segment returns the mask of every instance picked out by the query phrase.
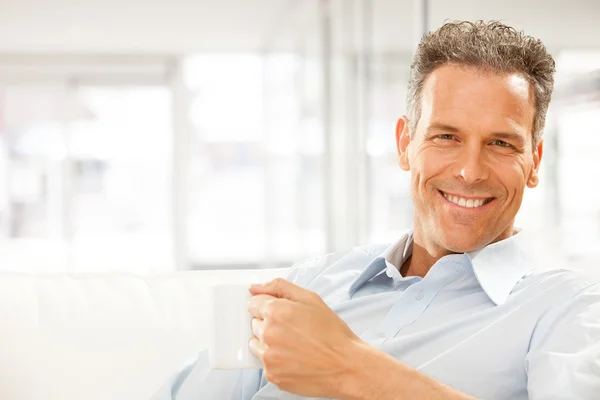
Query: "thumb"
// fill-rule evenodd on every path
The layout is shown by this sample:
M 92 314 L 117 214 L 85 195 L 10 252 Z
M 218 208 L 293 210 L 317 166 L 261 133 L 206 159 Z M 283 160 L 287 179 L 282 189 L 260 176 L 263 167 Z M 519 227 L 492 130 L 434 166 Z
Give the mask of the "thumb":
M 279 298 L 287 299 L 292 301 L 301 302 L 307 300 L 308 298 L 309 291 L 298 286 L 282 278 L 277 278 L 275 279 L 263 284 L 254 284 L 250 287 L 250 291 L 253 295 L 264 294 Z

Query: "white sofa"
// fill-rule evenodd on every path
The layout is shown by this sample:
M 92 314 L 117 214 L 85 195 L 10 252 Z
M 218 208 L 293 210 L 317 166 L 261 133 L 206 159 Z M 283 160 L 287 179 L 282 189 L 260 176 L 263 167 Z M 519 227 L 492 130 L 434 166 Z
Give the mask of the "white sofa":
M 165 274 L 141 275 L 120 273 L 56 274 L 26 274 L 0 271 L 0 400 L 148 400 L 165 381 L 200 350 L 206 347 L 209 332 L 206 323 L 209 286 L 220 281 L 264 281 L 276 276 L 284 276 L 288 269 L 272 270 L 250 270 L 196 271 Z M 599 270 L 588 268 L 585 273 L 600 280 Z
M 220 280 L 267 280 L 272 277 L 285 275 L 286 269 L 275 270 L 217 271 L 196 271 L 148 276 L 121 274 L 70 275 L 66 274 L 52 275 L 0 273 L 0 400 L 147 400 L 180 367 L 206 345 L 208 331 L 206 325 L 207 303 L 207 287 Z

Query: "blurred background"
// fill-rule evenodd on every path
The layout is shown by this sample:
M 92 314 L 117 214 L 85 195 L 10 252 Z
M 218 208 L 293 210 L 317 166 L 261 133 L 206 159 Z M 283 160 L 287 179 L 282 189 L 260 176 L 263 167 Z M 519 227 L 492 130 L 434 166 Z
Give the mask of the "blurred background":
M 398 169 L 394 140 L 395 120 L 405 112 L 405 90 L 412 53 L 423 32 L 439 27 L 447 19 L 499 19 L 542 39 L 557 60 L 557 87 L 547 123 L 540 187 L 527 192 L 517 223 L 533 234 L 532 252 L 543 261 L 589 271 L 600 271 L 600 90 L 600 3 L 596 0 L 469 1 L 465 0 L 0 0 L 0 269 L 28 272 L 85 272 L 116 271 L 142 273 L 192 269 L 280 267 L 308 257 L 374 242 L 390 242 L 413 223 L 407 175 Z

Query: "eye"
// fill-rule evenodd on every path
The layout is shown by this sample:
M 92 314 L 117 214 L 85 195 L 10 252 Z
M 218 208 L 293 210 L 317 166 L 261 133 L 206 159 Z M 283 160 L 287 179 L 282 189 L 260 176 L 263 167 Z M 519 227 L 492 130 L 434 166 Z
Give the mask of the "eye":
M 494 145 L 502 147 L 512 147 L 512 145 L 504 141 L 500 140 L 494 140 L 490 143 L 493 145 Z
M 442 134 L 438 135 L 438 138 L 445 140 L 453 140 L 455 139 L 455 135 L 451 134 Z

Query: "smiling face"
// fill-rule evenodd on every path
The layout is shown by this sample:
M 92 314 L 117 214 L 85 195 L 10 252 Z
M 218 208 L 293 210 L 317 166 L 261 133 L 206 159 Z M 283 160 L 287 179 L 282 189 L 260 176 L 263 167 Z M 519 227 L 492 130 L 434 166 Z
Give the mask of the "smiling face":
M 415 240 L 432 255 L 469 252 L 506 238 L 512 235 L 515 217 L 520 207 L 526 185 L 532 189 L 538 182 L 538 170 L 542 152 L 542 142 L 534 148 L 532 132 L 535 112 L 533 92 L 529 82 L 520 74 L 499 74 L 484 72 L 470 67 L 447 65 L 435 69 L 425 80 L 422 92 L 420 119 L 411 133 L 405 116 L 398 121 L 396 136 L 401 168 L 411 172 L 411 194 L 414 206 Z

